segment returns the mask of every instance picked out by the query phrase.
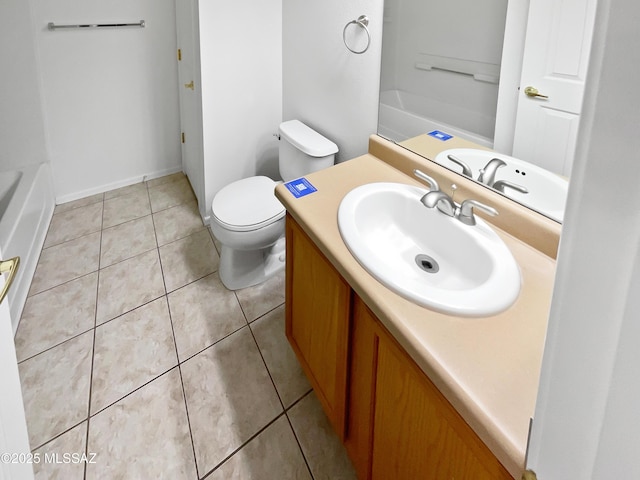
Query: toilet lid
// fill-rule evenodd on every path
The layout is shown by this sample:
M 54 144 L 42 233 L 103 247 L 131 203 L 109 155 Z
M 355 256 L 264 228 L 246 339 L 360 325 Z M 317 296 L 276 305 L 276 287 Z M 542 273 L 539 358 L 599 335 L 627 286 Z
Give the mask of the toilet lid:
M 257 229 L 274 222 L 285 215 L 285 208 L 274 195 L 274 190 L 277 183 L 273 180 L 264 176 L 255 176 L 236 181 L 224 187 L 215 195 L 212 205 L 212 212 L 216 219 L 228 229 L 236 231 L 248 231 Z

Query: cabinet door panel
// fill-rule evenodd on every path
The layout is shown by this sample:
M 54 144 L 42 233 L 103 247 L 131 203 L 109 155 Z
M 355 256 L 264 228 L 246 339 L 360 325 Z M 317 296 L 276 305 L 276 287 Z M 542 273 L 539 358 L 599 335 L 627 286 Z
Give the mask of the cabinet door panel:
M 423 479 L 427 480 L 456 479 L 492 480 L 512 478 L 471 429 L 430 381 L 390 339 L 383 336 L 379 338 L 375 402 L 372 479 Z
M 300 228 L 288 216 L 287 223 L 287 299 L 286 304 L 287 336 L 328 417 L 341 439 L 344 438 L 345 422 L 349 312 L 350 287 Z

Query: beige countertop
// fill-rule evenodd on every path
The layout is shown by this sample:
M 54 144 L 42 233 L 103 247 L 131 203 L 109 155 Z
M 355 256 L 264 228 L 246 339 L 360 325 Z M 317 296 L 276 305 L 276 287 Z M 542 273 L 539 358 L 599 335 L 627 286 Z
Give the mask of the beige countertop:
M 429 377 L 513 476 L 519 478 L 523 470 L 529 422 L 534 410 L 555 269 L 555 260 L 499 228 L 495 229 L 510 249 L 520 267 L 522 278 L 521 294 L 513 306 L 498 315 L 482 318 L 459 318 L 432 311 L 412 303 L 388 289 L 369 274 L 350 253 L 340 235 L 337 222 L 337 213 L 340 202 L 349 191 L 362 184 L 382 181 L 421 185 L 420 183 L 372 155 L 368 154 L 306 176 L 317 189 L 314 193 L 297 199 L 281 184 L 276 189 L 276 195 L 340 273 L 420 367 Z

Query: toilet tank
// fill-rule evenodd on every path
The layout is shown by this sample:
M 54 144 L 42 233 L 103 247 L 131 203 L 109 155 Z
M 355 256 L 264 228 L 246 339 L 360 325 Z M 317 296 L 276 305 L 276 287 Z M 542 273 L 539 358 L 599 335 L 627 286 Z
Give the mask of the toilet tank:
M 279 131 L 281 140 L 279 144 L 279 169 L 281 177 L 285 182 L 334 165 L 335 155 L 338 151 L 337 145 L 298 120 L 290 120 L 280 124 Z

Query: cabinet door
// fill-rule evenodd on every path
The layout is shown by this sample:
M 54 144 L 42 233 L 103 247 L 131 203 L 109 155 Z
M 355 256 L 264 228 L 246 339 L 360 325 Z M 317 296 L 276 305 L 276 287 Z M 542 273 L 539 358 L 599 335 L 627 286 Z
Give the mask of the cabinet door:
M 347 366 L 348 349 L 350 287 L 292 218 L 287 215 L 286 230 L 287 261 L 286 280 L 286 334 L 329 419 L 340 438 L 344 440 L 348 364 Z
M 472 430 L 413 361 L 398 347 L 388 334 L 381 332 L 378 341 L 372 463 L 372 478 L 381 480 L 394 479 L 423 479 L 427 480 L 456 479 L 491 480 L 513 478 L 509 474 Z

